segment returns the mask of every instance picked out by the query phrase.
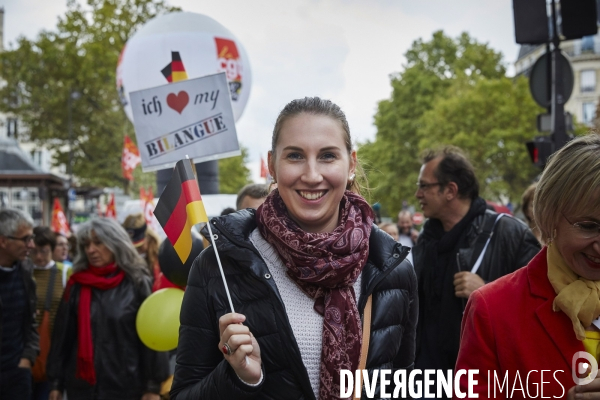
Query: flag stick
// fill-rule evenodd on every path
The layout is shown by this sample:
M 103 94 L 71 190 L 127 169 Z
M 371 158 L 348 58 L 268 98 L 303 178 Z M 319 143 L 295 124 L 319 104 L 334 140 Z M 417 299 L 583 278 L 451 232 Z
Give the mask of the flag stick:
M 211 228 L 210 221 L 207 221 L 207 227 L 209 232 L 211 243 L 213 247 L 219 268 L 222 279 L 232 313 L 236 313 L 235 312 L 228 286 L 222 266 L 220 258 L 217 247 L 214 240 L 214 236 Z M 197 180 L 197 175 L 194 163 L 189 159 L 189 155 L 186 155 L 186 159 L 190 160 L 191 167 L 195 177 Z M 245 359 L 246 365 L 250 364 L 250 359 L 246 354 Z
M 210 221 L 207 221 L 207 227 L 209 232 L 211 243 L 213 247 L 223 282 L 229 303 L 232 313 L 235 313 L 227 282 L 225 276 L 222 266 L 220 258 L 216 245 L 214 241 L 214 236 L 211 228 Z M 185 158 L 189 160 L 192 167 L 193 172 L 197 180 L 197 175 L 194 163 L 190 160 L 188 154 Z
M 214 237 L 211 229 L 210 222 L 207 222 L 207 227 L 210 235 L 211 241 L 219 267 L 221 276 L 224 284 L 225 289 L 231 310 L 232 313 L 236 313 L 235 312 L 230 294 L 222 266 L 219 255 L 216 245 L 214 241 Z

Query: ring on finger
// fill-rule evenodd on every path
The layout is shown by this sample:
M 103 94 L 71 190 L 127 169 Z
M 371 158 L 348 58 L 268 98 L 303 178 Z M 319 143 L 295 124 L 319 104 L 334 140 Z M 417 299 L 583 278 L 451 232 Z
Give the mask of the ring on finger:
M 225 343 L 222 347 L 221 349 L 224 355 L 228 355 L 229 356 L 233 353 L 231 347 L 227 344 L 229 343 Z

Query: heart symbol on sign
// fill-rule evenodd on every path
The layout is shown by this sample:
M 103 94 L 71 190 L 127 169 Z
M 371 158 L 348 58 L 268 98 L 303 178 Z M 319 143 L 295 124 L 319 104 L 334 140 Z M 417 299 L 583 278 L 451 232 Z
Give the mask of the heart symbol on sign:
M 186 91 L 180 91 L 177 95 L 170 93 L 167 97 L 167 105 L 174 110 L 181 114 L 183 110 L 187 105 L 189 101 L 189 97 Z

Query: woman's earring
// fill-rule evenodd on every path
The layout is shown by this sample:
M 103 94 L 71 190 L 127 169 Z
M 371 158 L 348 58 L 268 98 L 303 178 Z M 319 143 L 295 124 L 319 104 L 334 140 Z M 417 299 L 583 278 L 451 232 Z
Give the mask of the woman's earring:
M 355 178 L 355 174 L 353 174 L 349 177 L 347 185 L 347 189 L 350 189 L 352 186 L 354 182 Z
M 548 247 L 552 246 L 553 242 L 555 239 L 557 235 L 557 231 L 558 230 L 554 229 L 552 235 L 552 236 L 553 237 L 549 238 L 548 243 Z

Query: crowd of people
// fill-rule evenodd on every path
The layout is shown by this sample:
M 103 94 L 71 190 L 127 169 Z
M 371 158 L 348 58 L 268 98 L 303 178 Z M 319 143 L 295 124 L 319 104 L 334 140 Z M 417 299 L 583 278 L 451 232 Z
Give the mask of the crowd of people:
M 129 216 L 122 225 L 111 219 L 98 218 L 81 225 L 76 236 L 76 248 L 46 227 L 34 227 L 31 218 L 20 210 L 0 209 L 0 399 L 159 399 L 168 380 L 171 399 L 339 399 L 341 370 L 395 371 L 430 370 L 480 370 L 475 389 L 480 398 L 489 398 L 494 376 L 525 375 L 534 370 L 567 371 L 545 387 L 545 395 L 575 399 L 600 395 L 600 379 L 574 370 L 572 355 L 584 350 L 598 360 L 600 345 L 600 135 L 593 133 L 574 139 L 552 156 L 540 179 L 523 193 L 522 210 L 526 224 L 514 216 L 494 211 L 480 195 L 480 186 L 469 158 L 457 147 L 447 146 L 424 153 L 415 195 L 426 221 L 418 232 L 409 209 L 400 210 L 396 221 L 377 224 L 372 206 L 362 196 L 366 182 L 343 110 L 330 101 L 315 97 L 295 100 L 285 106 L 276 120 L 268 160 L 271 185 L 251 184 L 239 191 L 236 210 L 228 209 L 210 221 L 215 246 L 206 247 L 192 263 L 180 315 L 179 341 L 173 369 L 168 354 L 149 349 L 140 341 L 135 328 L 136 311 L 152 291 L 172 285 L 161 271 L 158 236 L 146 225 L 143 214 Z M 470 387 L 466 374 L 456 381 L 464 392 Z M 447 399 L 434 380 L 430 392 Z M 388 398 L 375 387 L 373 394 L 361 398 Z M 589 381 L 573 381 L 571 373 Z M 528 380 L 523 393 L 535 384 Z M 222 284 L 222 272 L 231 291 Z

